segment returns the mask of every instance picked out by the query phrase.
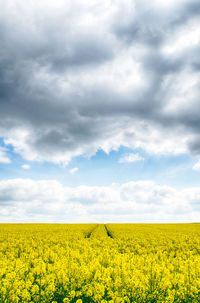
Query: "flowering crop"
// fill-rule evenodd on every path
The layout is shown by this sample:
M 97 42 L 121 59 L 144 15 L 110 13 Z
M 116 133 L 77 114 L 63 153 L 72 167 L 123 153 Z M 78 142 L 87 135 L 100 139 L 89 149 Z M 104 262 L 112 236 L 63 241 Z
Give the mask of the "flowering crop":
M 68 224 L 0 224 L 0 303 L 33 302 L 53 303 L 86 302 L 114 303 L 127 302 L 161 302 L 165 303 L 174 302 L 200 302 L 200 224 L 194 224 Z

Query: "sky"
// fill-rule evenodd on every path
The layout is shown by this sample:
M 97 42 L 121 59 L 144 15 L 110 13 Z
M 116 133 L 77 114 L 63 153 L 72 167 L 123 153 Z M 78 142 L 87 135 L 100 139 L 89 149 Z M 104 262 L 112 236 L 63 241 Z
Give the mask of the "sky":
M 0 222 L 56 222 L 61 223 L 86 222 L 200 222 L 200 217 L 200 0 L 83 0 L 36 0 L 0 0 L 0 202 Z

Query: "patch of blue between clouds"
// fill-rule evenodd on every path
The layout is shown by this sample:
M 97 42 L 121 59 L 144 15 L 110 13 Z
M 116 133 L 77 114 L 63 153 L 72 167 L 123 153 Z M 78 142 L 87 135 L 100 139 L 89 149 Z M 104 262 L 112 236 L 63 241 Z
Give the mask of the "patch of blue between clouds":
M 108 154 L 101 150 L 98 151 L 95 155 L 90 158 L 82 156 L 74 158 L 71 161 L 66 167 L 48 162 L 44 162 L 40 163 L 35 161 L 31 162 L 25 160 L 19 155 L 15 153 L 11 145 L 5 146 L 3 138 L 0 138 L 0 146 L 7 148 L 7 155 L 11 160 L 11 164 L 0 163 L 0 180 L 16 178 L 28 178 L 36 180 L 47 179 L 45 180 L 53 179 L 58 181 L 67 186 L 77 186 L 81 185 L 96 186 L 108 186 L 114 183 L 122 184 L 126 182 L 142 180 L 152 180 L 161 185 L 167 185 L 182 189 L 183 187 L 199 186 L 200 178 L 200 172 L 194 171 L 192 168 L 198 159 L 196 159 L 187 154 L 175 155 L 152 155 L 145 153 L 145 151 L 141 149 L 132 149 L 124 147 L 120 147 L 118 151 L 112 151 Z M 126 163 L 119 163 L 120 158 L 127 154 L 131 154 L 132 153 L 136 153 L 141 156 L 145 160 Z M 71 175 L 69 170 L 75 167 L 79 170 L 73 175 Z M 25 171 L 22 167 L 23 164 L 30 164 L 30 169 Z

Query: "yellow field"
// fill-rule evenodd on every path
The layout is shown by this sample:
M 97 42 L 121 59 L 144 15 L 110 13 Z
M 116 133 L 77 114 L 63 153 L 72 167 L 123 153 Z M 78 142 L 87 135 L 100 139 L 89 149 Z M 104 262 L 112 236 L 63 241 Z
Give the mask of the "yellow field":
M 79 303 L 84 302 L 189 302 L 200 302 L 200 224 L 66 224 L 0 224 L 0 303 L 29 302 L 75 302 Z

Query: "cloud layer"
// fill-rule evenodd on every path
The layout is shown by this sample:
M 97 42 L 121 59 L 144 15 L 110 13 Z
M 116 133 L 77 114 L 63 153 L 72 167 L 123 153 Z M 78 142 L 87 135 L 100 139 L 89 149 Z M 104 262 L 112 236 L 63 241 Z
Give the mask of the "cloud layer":
M 197 222 L 200 218 L 200 210 L 199 206 L 200 196 L 200 188 L 190 188 L 180 191 L 168 186 L 161 186 L 151 181 L 144 181 L 130 182 L 122 184 L 112 184 L 112 186 L 102 187 L 79 186 L 77 187 L 67 187 L 54 180 L 46 180 L 36 181 L 29 179 L 12 179 L 4 181 L 0 181 L 0 222 L 103 222 Z
M 1 5 L 0 20 L 0 136 L 5 137 L 5 143 L 13 146 L 15 151 L 28 160 L 47 161 L 67 164 L 72 157 L 79 155 L 92 155 L 100 148 L 107 152 L 122 145 L 135 148 L 140 147 L 151 153 L 179 153 L 188 151 L 195 154 L 200 154 L 200 114 L 199 107 L 200 93 L 199 89 L 200 69 L 200 23 L 199 19 L 200 7 L 199 1 L 161 1 L 155 0 L 150 2 L 143 0 L 111 1 L 107 0 L 67 1 L 61 0 L 53 1 L 8 0 Z

